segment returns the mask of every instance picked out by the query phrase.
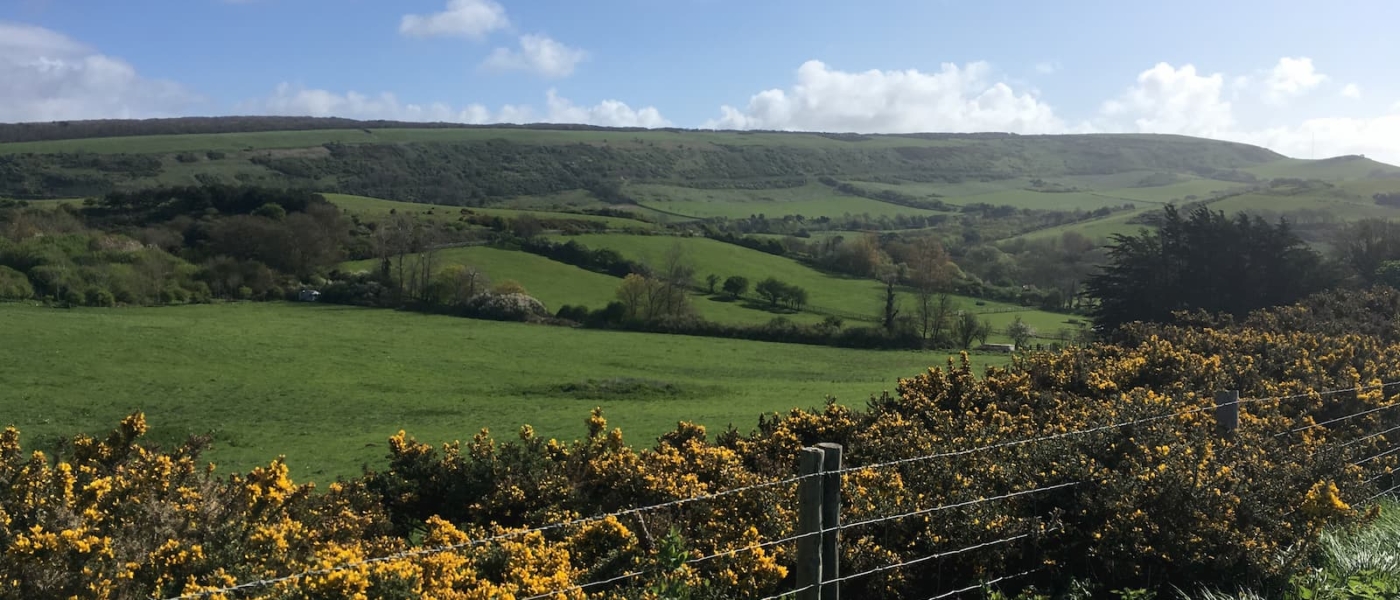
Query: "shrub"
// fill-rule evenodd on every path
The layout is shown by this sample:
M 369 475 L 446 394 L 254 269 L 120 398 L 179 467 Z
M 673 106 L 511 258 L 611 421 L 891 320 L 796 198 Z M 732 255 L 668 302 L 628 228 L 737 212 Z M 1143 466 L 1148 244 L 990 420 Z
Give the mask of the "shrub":
M 22 300 L 32 298 L 34 294 L 34 289 L 25 275 L 22 272 L 0 264 L 0 300 Z
M 543 303 L 532 297 L 522 293 L 489 293 L 475 296 L 466 303 L 465 310 L 470 316 L 495 320 L 512 321 L 532 321 L 547 317 L 549 314 Z
M 85 301 L 88 306 L 103 307 L 113 307 L 116 303 L 115 297 L 111 291 L 103 288 L 90 288 L 85 295 Z

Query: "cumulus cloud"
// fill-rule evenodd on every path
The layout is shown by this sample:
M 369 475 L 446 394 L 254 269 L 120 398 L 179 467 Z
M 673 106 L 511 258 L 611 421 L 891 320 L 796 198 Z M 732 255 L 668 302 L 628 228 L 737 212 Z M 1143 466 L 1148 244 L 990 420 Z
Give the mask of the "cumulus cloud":
M 1222 95 L 1226 76 L 1219 73 L 1204 75 L 1188 64 L 1178 68 L 1166 63 L 1159 63 L 1138 75 L 1135 84 L 1118 97 L 1104 103 L 1100 112 L 1103 118 L 1100 126 L 1112 130 L 1133 130 L 1141 132 L 1166 133 L 1212 137 L 1231 130 L 1236 125 L 1232 106 Z
M 1120 96 L 1104 104 L 1095 125 L 1099 130 L 1117 132 L 1164 133 L 1192 135 L 1259 145 L 1293 157 L 1319 158 L 1360 153 L 1393 164 L 1400 163 L 1400 104 L 1392 108 L 1389 114 L 1364 118 L 1324 117 L 1303 119 L 1295 124 L 1246 128 L 1240 124 L 1234 106 L 1225 99 L 1222 74 L 1202 75 L 1191 64 L 1178 67 L 1161 63 L 1139 74 L 1135 85 L 1131 86 Z M 1273 77 L 1280 71 L 1276 68 L 1264 82 L 1266 90 L 1261 100 L 1271 102 L 1267 97 L 1270 92 L 1298 95 L 1323 82 L 1309 64 L 1305 69 L 1296 69 L 1297 61 L 1285 70 L 1295 73 L 1312 72 L 1316 76 Z M 1279 84 L 1285 80 L 1306 82 L 1295 85 Z M 1279 64 L 1289 64 L 1290 59 L 1282 59 Z
M 1043 61 L 1034 65 L 1034 69 L 1038 74 L 1045 75 L 1050 75 L 1059 71 L 1061 67 L 1060 63 L 1057 61 Z
M 1362 90 L 1356 83 L 1348 83 L 1341 89 L 1340 94 L 1344 97 L 1352 99 L 1359 99 L 1362 95 Z
M 402 17 L 399 30 L 402 34 L 417 37 L 455 36 L 481 40 L 489 33 L 509 27 L 509 20 L 503 6 L 494 0 L 449 0 L 443 11 L 427 15 L 409 14 Z
M 619 100 L 605 100 L 593 106 L 580 106 L 550 90 L 546 96 L 545 110 L 541 112 L 527 105 L 506 105 L 494 112 L 479 103 L 456 107 L 443 103 L 421 104 L 405 103 L 392 93 L 366 94 L 352 91 L 340 93 L 319 89 L 305 89 L 283 82 L 269 98 L 245 104 L 243 110 L 264 114 L 327 117 L 331 116 L 371 120 L 377 119 L 411 121 L 452 122 L 474 124 L 507 123 L 573 123 L 625 127 L 663 127 L 672 125 L 654 106 L 634 109 Z
M 634 109 L 622 102 L 615 100 L 605 100 L 591 107 L 577 106 L 567 99 L 559 96 L 552 88 L 547 94 L 547 112 L 546 122 L 569 123 L 583 123 L 606 126 L 658 128 L 672 126 L 671 122 L 662 116 L 658 109 L 650 106 Z
M 502 47 L 496 48 L 481 65 L 485 68 L 496 70 L 519 70 L 530 71 L 546 77 L 564 77 L 572 74 L 576 66 L 587 58 L 587 53 L 581 49 L 572 48 L 545 35 L 535 34 L 528 34 L 520 37 L 518 50 Z
M 1343 155 L 1358 154 L 1400 166 L 1400 147 L 1396 142 L 1400 137 L 1400 106 L 1389 114 L 1366 118 L 1351 118 L 1331 117 L 1307 119 L 1297 125 L 1237 133 L 1224 138 L 1267 147 L 1289 156 L 1300 158 L 1324 158 Z
M 142 77 L 132 65 L 119 58 L 108 56 L 62 34 L 41 27 L 0 21 L 0 121 L 44 121 L 104 118 L 148 118 L 180 114 L 199 103 L 198 97 L 176 83 Z
M 917 70 L 848 72 L 832 69 L 822 62 L 814 60 L 806 62 L 797 70 L 797 81 L 790 89 L 768 89 L 752 96 L 744 109 L 721 106 L 721 116 L 705 124 L 708 128 L 848 131 L 875 133 L 923 131 L 1006 131 L 1024 133 L 1047 133 L 1067 129 L 1048 106 L 1028 91 L 1019 93 L 1003 82 L 992 82 L 990 65 L 981 61 L 964 65 L 944 64 L 938 72 L 925 73 Z
M 1271 104 L 1282 104 L 1295 97 L 1300 96 L 1316 88 L 1329 78 L 1316 70 L 1311 59 L 1306 57 L 1295 58 L 1283 57 L 1268 73 L 1265 79 L 1264 99 Z

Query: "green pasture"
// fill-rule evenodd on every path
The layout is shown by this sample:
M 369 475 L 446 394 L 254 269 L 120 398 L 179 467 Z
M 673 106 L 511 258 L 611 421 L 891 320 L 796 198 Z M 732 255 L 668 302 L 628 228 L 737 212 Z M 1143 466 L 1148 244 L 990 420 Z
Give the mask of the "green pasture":
M 637 445 L 646 445 L 682 420 L 701 423 L 716 431 L 731 425 L 749 431 L 762 413 L 823 405 L 828 395 L 858 407 L 872 394 L 894 389 L 897 380 L 948 360 L 948 352 L 866 351 L 712 338 L 585 330 L 325 305 L 280 303 L 238 303 L 178 307 L 62 310 L 18 304 L 0 305 L 0 329 L 9 343 L 0 344 L 0 424 L 19 427 L 29 448 L 53 449 L 61 437 L 83 432 L 101 436 L 134 410 L 146 412 L 153 441 L 172 445 L 191 435 L 211 435 L 215 447 L 206 457 L 225 471 L 245 470 L 285 454 L 297 479 L 323 482 L 385 464 L 387 438 L 400 429 L 433 443 L 468 439 L 485 426 L 504 439 L 528 422 L 543 435 L 571 439 L 585 435 L 584 419 L 595 405 Z M 1005 361 L 1005 357 L 975 357 L 979 366 Z

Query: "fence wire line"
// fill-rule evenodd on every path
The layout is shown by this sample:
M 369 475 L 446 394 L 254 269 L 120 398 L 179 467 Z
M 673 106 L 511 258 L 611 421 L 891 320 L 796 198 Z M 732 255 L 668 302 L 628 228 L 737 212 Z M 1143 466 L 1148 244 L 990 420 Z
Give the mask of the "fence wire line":
M 1029 538 L 1032 534 L 1020 534 L 1020 535 L 1004 538 L 954 550 L 942 552 L 911 560 L 875 568 L 869 570 L 824 581 L 823 584 L 830 583 L 839 583 L 882 572 L 913 565 L 933 560 L 1015 541 L 1022 539 Z
M 165 600 L 192 600 L 225 593 L 241 591 L 274 585 L 308 577 L 390 561 L 454 551 L 481 544 L 510 539 L 524 535 L 601 521 L 607 519 L 654 511 L 695 502 L 721 498 L 747 491 L 799 482 L 808 478 L 884 468 L 917 462 L 968 455 L 979 452 L 1082 435 L 1213 410 L 1216 406 L 1205 406 L 1176 412 L 1085 429 L 993 444 L 956 451 L 936 453 L 826 472 L 797 476 L 640 507 L 540 526 L 439 547 L 414 549 L 326 568 L 301 572 L 280 577 L 246 582 L 241 584 L 171 597 Z M 1314 391 L 1286 396 L 1241 399 L 1226 404 L 1243 404 L 1263 401 L 1296 399 L 1316 394 L 1322 396 L 1400 385 L 1399 381 L 1382 384 L 1323 391 Z M 1367 413 L 1358 413 L 1303 428 L 1319 426 Z M 794 539 L 786 538 L 766 544 L 773 545 Z M 1395 403 L 1382 408 L 1400 405 Z
M 520 600 L 538 600 L 573 591 L 585 589 L 591 587 L 624 581 L 644 574 L 644 571 L 634 571 L 608 579 L 591 582 L 572 586 L 549 592 L 521 598 Z
M 697 564 L 705 561 L 795 541 L 812 536 L 817 536 L 875 523 L 944 510 L 1000 500 L 1038 492 L 1074 486 L 1083 482 L 1072 482 L 1006 494 L 885 517 L 865 520 L 772 540 L 739 548 L 722 551 L 688 560 L 685 564 Z M 873 570 L 823 582 L 827 583 L 840 582 L 877 572 L 909 565 L 1029 537 L 1032 534 L 1022 534 L 1017 536 L 979 544 L 879 568 Z M 643 572 L 634 572 L 606 580 L 578 585 L 537 596 L 529 597 L 521 600 L 534 600 L 551 595 L 628 579 L 644 574 Z
M 1380 432 L 1374 433 L 1339 444 L 1334 445 L 1330 444 L 1309 454 L 1310 458 L 1328 451 L 1338 450 L 1372 439 L 1376 438 L 1395 431 L 1400 431 L 1400 425 Z
M 412 549 L 384 556 L 347 563 L 326 568 L 301 572 L 280 577 L 252 581 L 228 587 L 197 592 L 171 597 L 165 600 L 193 600 L 219 594 L 249 590 L 287 582 L 309 577 L 391 561 L 455 551 L 477 545 L 509 539 L 533 533 L 602 521 L 606 519 L 639 514 L 694 502 L 720 498 L 746 491 L 793 483 L 824 473 L 798 476 L 736 488 L 724 491 L 684 498 L 654 505 L 632 508 L 605 514 L 580 518 L 522 530 L 516 530 L 489 537 L 465 541 L 445 546 Z
M 930 460 L 963 456 L 980 452 L 1058 439 L 1135 425 L 1212 410 L 1214 406 L 1193 409 L 1079 430 L 999 443 L 962 450 L 938 453 L 840 469 L 822 474 L 840 474 L 877 469 Z
M 819 586 L 816 584 L 810 584 L 805 586 L 775 595 L 766 597 L 759 600 L 781 600 L 788 597 Z
M 943 600 L 959 594 L 976 590 L 1008 580 L 1026 576 L 1041 570 L 1037 568 L 1010 575 L 1003 576 L 992 580 L 985 581 L 977 585 L 950 591 L 930 598 L 927 600 Z
M 1371 501 L 1381 497 L 1387 495 L 1400 489 L 1400 485 L 1397 485 L 1386 490 L 1373 495 L 1369 497 L 1362 501 L 1362 503 L 1367 503 Z
M 1392 402 L 1382 406 L 1309 425 L 1293 428 L 1286 432 L 1278 434 L 1278 436 L 1312 429 L 1365 415 L 1400 406 L 1400 402 Z M 1318 395 L 1330 395 L 1352 391 L 1364 391 L 1370 389 L 1380 389 L 1400 385 L 1400 381 L 1375 385 L 1361 386 L 1354 388 L 1321 393 Z M 1309 394 L 1291 396 L 1290 398 L 1295 398 L 1305 396 Z
M 898 519 L 926 514 L 988 502 L 1059 489 L 1071 487 L 1083 484 L 1085 482 L 1069 482 L 1054 485 L 1015 492 L 992 497 L 962 502 L 914 511 L 890 516 L 874 518 L 842 525 L 831 530 L 835 531 Z
M 1396 447 L 1363 459 L 1352 464 L 1356 466 L 1359 466 L 1374 460 L 1394 453 L 1400 450 L 1400 446 Z

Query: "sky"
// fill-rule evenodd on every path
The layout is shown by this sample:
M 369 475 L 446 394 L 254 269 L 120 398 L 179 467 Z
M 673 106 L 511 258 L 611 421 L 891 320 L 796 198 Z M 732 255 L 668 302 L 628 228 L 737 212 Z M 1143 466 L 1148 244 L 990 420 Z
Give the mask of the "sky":
M 1300 159 L 1358 154 L 1400 165 L 1400 38 L 1393 31 L 1400 9 L 1394 0 L 1170 2 L 979 0 L 151 0 L 0 0 L 0 122 L 264 114 L 479 123 L 560 122 L 623 126 L 864 132 L 1175 133 L 1258 144 Z

